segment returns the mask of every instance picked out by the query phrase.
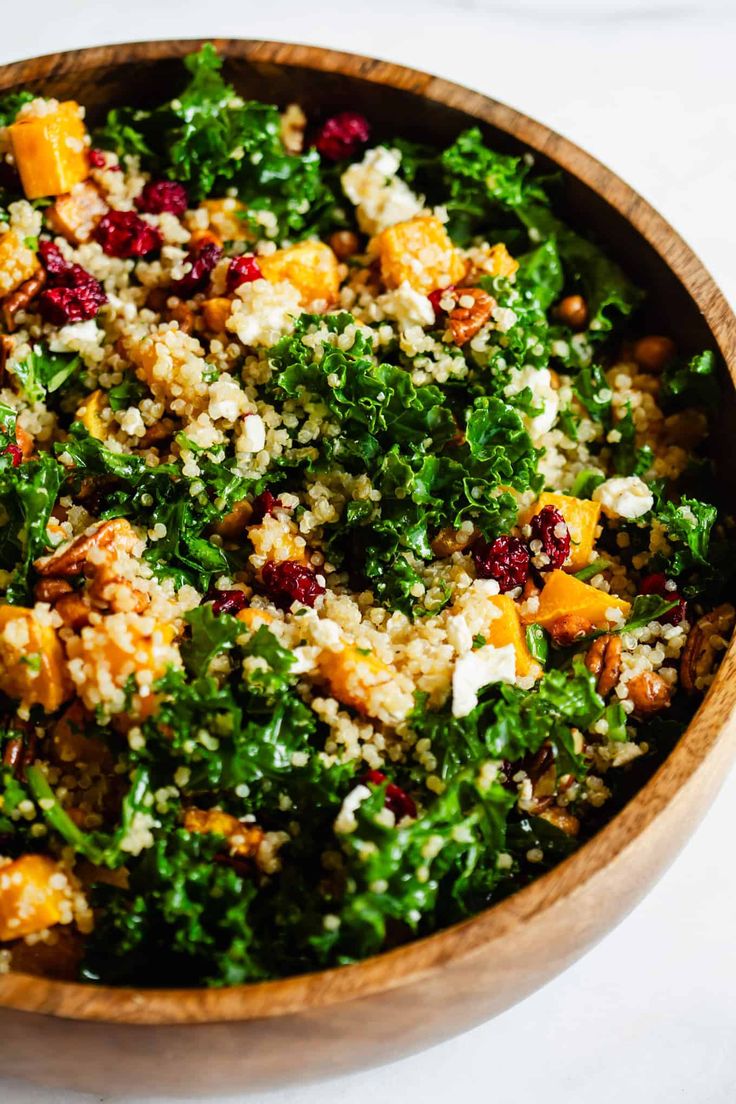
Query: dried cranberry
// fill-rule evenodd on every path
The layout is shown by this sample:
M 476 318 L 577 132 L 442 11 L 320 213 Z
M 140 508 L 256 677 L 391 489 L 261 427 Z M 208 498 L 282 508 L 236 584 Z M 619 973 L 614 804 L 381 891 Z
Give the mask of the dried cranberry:
M 188 205 L 188 196 L 185 187 L 178 181 L 148 181 L 135 202 L 137 209 L 142 212 L 152 214 L 170 213 L 176 216 L 181 216 L 186 212 Z
M 236 614 L 246 607 L 248 603 L 248 599 L 246 595 L 242 590 L 234 589 L 227 590 L 217 590 L 208 595 L 212 603 L 212 610 L 216 617 L 222 614 L 228 614 L 232 615 Z
M 104 168 L 106 165 L 106 154 L 101 150 L 92 148 L 88 152 L 88 161 L 91 168 Z
M 234 292 L 236 288 L 245 283 L 254 281 L 262 278 L 262 273 L 255 255 L 246 253 L 234 258 L 230 263 L 226 277 L 226 289 L 228 293 Z
M 159 231 L 132 211 L 110 210 L 102 218 L 95 229 L 95 237 L 107 255 L 119 258 L 140 258 L 161 249 L 162 239 Z
M 652 594 L 658 595 L 667 600 L 678 603 L 669 612 L 659 618 L 660 622 L 675 625 L 679 624 L 687 617 L 687 602 L 675 589 L 671 589 L 666 585 L 670 582 L 664 573 L 653 573 L 643 578 L 640 584 L 640 593 L 645 595 Z
M 50 242 L 41 242 L 39 252 L 47 277 L 47 282 L 38 299 L 40 313 L 48 321 L 58 326 L 92 319 L 107 299 L 101 284 L 79 265 L 67 263 L 57 246 Z
M 172 284 L 172 292 L 184 299 L 189 298 L 206 288 L 213 270 L 222 256 L 222 247 L 213 242 L 207 241 L 197 247 L 193 247 L 187 254 L 186 261 L 190 266 L 190 270 L 179 280 Z
M 540 569 L 561 567 L 568 557 L 570 550 L 570 533 L 564 518 L 558 509 L 553 506 L 545 506 L 540 512 L 531 519 L 531 534 L 530 541 L 540 541 L 542 546 L 541 552 L 548 558 L 549 563 L 539 564 L 535 563 Z
M 280 499 L 276 497 L 267 489 L 254 499 L 253 504 L 253 512 L 250 520 L 250 524 L 259 524 L 267 516 L 271 515 L 275 509 L 282 508 L 282 503 Z
M 2 454 L 10 455 L 12 459 L 12 466 L 17 467 L 22 463 L 23 455 L 20 446 L 16 443 L 10 443 L 1 450 Z
M 383 772 L 376 770 L 371 770 L 363 777 L 363 782 L 378 786 L 387 783 L 385 794 L 385 805 L 394 815 L 397 822 L 407 816 L 416 818 L 417 814 L 416 804 L 409 794 L 395 784 L 389 781 Z
M 491 544 L 481 539 L 475 542 L 472 549 L 472 556 L 478 576 L 483 579 L 492 579 L 496 580 L 502 593 L 523 585 L 528 577 L 530 565 L 530 554 L 524 542 L 518 538 L 510 536 L 499 536 Z
M 370 135 L 370 125 L 363 115 L 350 111 L 340 113 L 328 119 L 319 130 L 314 143 L 321 155 L 333 161 L 344 160 L 353 156 L 361 146 L 368 142 Z
M 285 560 L 279 562 L 267 561 L 262 569 L 263 583 L 274 602 L 279 605 L 288 607 L 294 600 L 309 606 L 313 606 L 317 597 L 325 592 L 325 587 L 319 583 L 313 569 L 296 561 Z
M 443 309 L 441 305 L 442 300 L 449 294 L 453 293 L 455 290 L 455 285 L 450 285 L 444 288 L 437 289 L 429 294 L 428 298 L 436 315 L 443 313 Z

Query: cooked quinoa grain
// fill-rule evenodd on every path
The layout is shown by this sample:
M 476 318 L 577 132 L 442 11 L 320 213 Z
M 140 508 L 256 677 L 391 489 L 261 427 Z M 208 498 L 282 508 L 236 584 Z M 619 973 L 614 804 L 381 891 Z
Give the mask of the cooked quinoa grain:
M 635 330 L 641 293 L 598 247 L 560 222 L 530 161 L 497 154 L 471 129 L 444 151 L 370 139 L 371 121 L 354 112 L 308 120 L 299 106 L 246 103 L 221 79 L 217 55 L 209 45 L 186 61 L 194 80 L 160 109 L 119 109 L 90 137 L 80 105 L 13 92 L 0 103 L 0 146 L 7 170 L 0 200 L 0 285 L 5 363 L 0 392 L 0 504 L 4 535 L 0 565 L 0 972 L 15 967 L 107 984 L 228 985 L 354 961 L 478 911 L 543 872 L 586 840 L 660 762 L 712 681 L 736 620 L 729 598 L 732 521 L 698 495 L 696 477 L 708 485 L 707 416 L 717 400 L 716 357 Z

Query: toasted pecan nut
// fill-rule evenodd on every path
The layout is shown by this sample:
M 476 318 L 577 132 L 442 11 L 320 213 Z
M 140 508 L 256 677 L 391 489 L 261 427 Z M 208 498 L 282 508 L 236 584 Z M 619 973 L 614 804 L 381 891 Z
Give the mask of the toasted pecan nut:
M 175 422 L 171 419 L 165 417 L 148 428 L 143 436 L 138 442 L 139 448 L 149 448 L 163 443 L 171 439 L 175 432 Z
M 628 682 L 627 687 L 629 700 L 633 703 L 635 713 L 640 717 L 649 717 L 669 707 L 672 693 L 670 685 L 658 674 L 652 671 L 645 671 Z
M 328 243 L 330 247 L 340 261 L 345 261 L 358 253 L 360 246 L 360 241 L 357 235 L 353 231 L 345 230 L 333 232 L 328 239 Z
M 131 584 L 130 580 L 109 574 L 102 565 L 100 570 L 95 572 L 87 588 L 87 594 L 94 603 L 107 608 L 114 613 L 142 613 L 147 609 L 150 601 L 149 597 L 135 586 Z
M 452 339 L 455 345 L 462 346 L 474 337 L 489 319 L 496 304 L 492 296 L 480 288 L 462 288 L 457 298 L 457 305 L 448 313 L 448 324 L 452 334 Z
M 77 631 L 89 623 L 91 608 L 81 593 L 73 591 L 59 596 L 53 607 L 60 617 L 65 627 Z
M 67 580 L 60 577 L 46 577 L 38 580 L 34 588 L 34 597 L 36 601 L 49 603 L 53 604 L 60 596 L 73 592 L 73 587 Z
M 14 344 L 13 338 L 3 333 L 0 337 L 0 385 L 4 384 L 4 378 L 7 361 L 13 352 Z
M 87 530 L 66 546 L 49 555 L 36 561 L 34 567 L 40 576 L 67 577 L 80 574 L 87 565 L 91 551 L 98 548 L 130 551 L 136 539 L 135 534 L 129 522 L 122 517 L 104 521 Z
M 719 606 L 696 622 L 690 630 L 680 663 L 680 678 L 683 688 L 689 693 L 703 692 L 708 679 L 713 673 L 717 665 L 719 653 L 725 650 L 727 639 L 733 631 L 736 620 L 736 611 L 732 605 L 727 603 Z
M 578 835 L 580 827 L 580 822 L 578 818 L 566 809 L 556 805 L 552 805 L 540 812 L 539 816 L 567 835 L 573 837 Z
M 576 614 L 567 614 L 558 618 L 550 627 L 549 632 L 554 643 L 561 646 L 569 646 L 586 636 L 591 630 L 590 618 Z
M 619 679 L 621 672 L 622 641 L 618 635 L 604 634 L 596 639 L 591 645 L 585 657 L 586 668 L 597 677 L 597 692 L 604 698 L 612 691 Z
M 36 273 L 20 285 L 14 292 L 7 296 L 3 304 L 3 318 L 6 330 L 11 334 L 15 328 L 15 316 L 20 310 L 24 310 L 35 298 L 43 287 L 46 281 L 46 271 L 40 268 Z

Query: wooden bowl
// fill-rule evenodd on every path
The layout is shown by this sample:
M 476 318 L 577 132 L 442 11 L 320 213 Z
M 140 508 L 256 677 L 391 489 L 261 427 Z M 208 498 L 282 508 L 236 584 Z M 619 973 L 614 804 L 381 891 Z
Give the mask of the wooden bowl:
M 0 1072 L 99 1093 L 211 1093 L 230 1089 L 255 1090 L 327 1077 L 401 1057 L 465 1030 L 509 1007 L 576 960 L 635 905 L 674 857 L 713 798 L 736 747 L 736 654 L 732 645 L 704 703 L 671 755 L 621 813 L 570 859 L 501 904 L 437 934 L 352 966 L 290 979 L 219 990 L 139 990 L 84 986 L 13 973 L 0 979 Z M 591 229 L 649 294 L 647 322 L 673 335 L 686 353 L 718 346 L 734 378 L 736 371 L 736 319 L 703 266 L 667 223 L 613 173 L 555 133 L 504 105 L 451 83 L 399 66 L 317 48 L 227 39 L 216 43 L 226 60 L 226 73 L 243 94 L 285 104 L 293 99 L 320 113 L 351 107 L 366 112 L 380 132 L 446 142 L 467 124 L 480 123 L 496 146 L 512 152 L 531 149 L 543 165 L 564 169 L 567 216 L 577 226 Z M 93 119 L 114 103 L 151 103 L 170 96 L 181 76 L 179 59 L 200 43 L 173 41 L 103 47 L 48 56 L 0 68 L 0 91 L 21 85 L 86 104 Z M 733 381 L 727 379 L 723 423 L 732 425 Z M 729 445 L 727 432 L 716 428 L 713 444 Z M 728 485 L 730 466 L 724 462 L 722 483 Z

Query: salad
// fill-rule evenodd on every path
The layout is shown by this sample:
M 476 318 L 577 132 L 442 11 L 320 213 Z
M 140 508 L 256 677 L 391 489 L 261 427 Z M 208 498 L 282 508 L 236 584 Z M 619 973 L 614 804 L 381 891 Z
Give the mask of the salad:
M 223 78 L 220 58 L 210 45 L 190 57 L 172 100 L 152 108 L 116 107 L 96 130 L 80 105 L 13 91 L 0 102 L 0 968 L 130 986 L 232 985 L 349 963 L 441 928 L 496 903 L 578 849 L 640 787 L 677 740 L 711 682 L 733 627 L 733 521 L 717 507 L 707 445 L 709 415 L 718 404 L 718 361 L 712 349 L 684 349 L 637 323 L 644 296 L 601 246 L 560 218 L 564 181 L 536 170 L 532 157 L 499 154 L 472 128 L 443 150 L 382 134 L 358 111 L 307 119 L 300 106 L 245 102 Z

